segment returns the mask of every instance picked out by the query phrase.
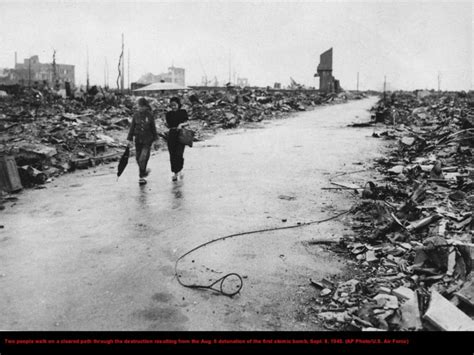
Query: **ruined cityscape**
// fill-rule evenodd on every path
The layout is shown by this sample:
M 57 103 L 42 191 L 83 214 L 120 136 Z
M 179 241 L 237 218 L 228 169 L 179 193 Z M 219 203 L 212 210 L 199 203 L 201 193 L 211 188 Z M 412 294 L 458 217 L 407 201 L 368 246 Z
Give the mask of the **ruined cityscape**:
M 361 85 L 359 70 L 352 72 L 350 82 L 340 66 L 342 47 L 320 45 L 305 83 L 288 74 L 286 83 L 280 80 L 257 86 L 250 74 L 236 72 L 237 61 L 227 54 L 228 70 L 225 77 L 204 69 L 197 73 L 171 58 L 169 66 L 138 73 L 124 39 L 134 39 L 126 33 L 116 40 L 120 51 L 112 63 L 92 63 L 86 53 L 86 80 L 78 80 L 78 63 L 64 63 L 55 48 L 25 57 L 23 47 L 10 54 L 12 67 L 0 68 L 0 235 L 0 329 L 11 333 L 10 346 L 29 343 L 15 331 L 167 331 L 166 340 L 151 333 L 140 335 L 141 344 L 178 344 L 188 331 L 229 331 L 217 344 L 244 344 L 244 331 L 293 332 L 265 342 L 273 344 L 349 344 L 338 337 L 347 333 L 360 344 L 383 343 L 383 332 L 389 331 L 392 345 L 405 350 L 407 336 L 421 332 L 473 332 L 474 324 L 472 269 L 474 226 L 474 91 L 444 88 L 444 74 L 436 73 L 435 85 L 409 90 L 391 83 L 392 78 L 381 77 L 378 86 Z M 136 127 L 143 106 L 153 120 L 153 139 L 144 165 Z M 183 150 L 176 159 L 172 143 L 174 131 L 192 131 L 191 142 L 178 141 Z M 177 127 L 172 127 L 173 102 L 186 116 Z M 65 336 L 62 344 L 86 344 L 86 337 Z M 103 71 L 103 80 L 92 80 L 88 72 L 93 65 Z M 201 77 L 201 83 L 191 83 L 187 76 Z M 253 334 L 253 343 L 263 344 Z M 8 340 L 2 345 L 8 355 Z M 208 343 L 204 335 L 199 343 Z

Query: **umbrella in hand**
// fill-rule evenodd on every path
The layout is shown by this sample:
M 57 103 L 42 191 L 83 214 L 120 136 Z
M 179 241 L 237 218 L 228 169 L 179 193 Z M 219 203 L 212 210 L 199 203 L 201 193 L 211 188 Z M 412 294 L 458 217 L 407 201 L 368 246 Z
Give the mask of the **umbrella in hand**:
M 120 159 L 117 170 L 117 181 L 119 176 L 120 177 L 124 170 L 127 165 L 130 153 L 130 149 L 129 146 L 127 146 L 121 158 Z

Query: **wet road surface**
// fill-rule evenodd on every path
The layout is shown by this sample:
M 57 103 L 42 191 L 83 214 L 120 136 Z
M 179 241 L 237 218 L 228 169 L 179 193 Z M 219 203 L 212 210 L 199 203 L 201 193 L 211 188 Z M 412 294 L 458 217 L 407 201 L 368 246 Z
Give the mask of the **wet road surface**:
M 182 254 L 202 243 L 231 234 L 268 228 L 277 228 L 327 218 L 350 207 L 346 195 L 323 189 L 333 173 L 361 169 L 361 164 L 377 157 L 380 143 L 371 137 L 372 128 L 347 128 L 348 123 L 369 120 L 369 109 L 377 99 L 372 98 L 338 105 L 319 107 L 284 120 L 268 121 L 225 132 L 185 150 L 184 179 L 172 183 L 167 151 L 153 155 L 149 164 L 152 171 L 145 186 L 138 186 L 138 169 L 133 157 L 120 180 L 116 180 L 114 164 L 62 176 L 43 189 L 23 191 L 2 213 L 0 236 L 0 330 L 191 330 L 297 330 L 319 330 L 316 324 L 306 322 L 300 303 L 312 295 L 308 278 L 317 279 L 342 273 L 346 267 L 345 262 L 319 246 L 309 246 L 307 242 L 312 239 L 334 237 L 349 233 L 338 220 L 298 228 L 246 235 L 213 243 L 187 256 L 178 265 L 185 282 L 208 283 L 230 272 L 238 273 L 243 279 L 243 287 L 239 294 L 230 298 L 213 291 L 188 289 L 179 285 L 174 276 L 175 261 Z

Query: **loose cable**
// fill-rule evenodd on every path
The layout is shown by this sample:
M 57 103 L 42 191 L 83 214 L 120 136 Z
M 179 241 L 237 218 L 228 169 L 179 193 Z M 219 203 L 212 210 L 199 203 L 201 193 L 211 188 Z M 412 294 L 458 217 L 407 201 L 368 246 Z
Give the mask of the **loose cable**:
M 323 223 L 340 217 L 352 211 L 352 209 L 350 209 L 331 217 L 325 219 L 301 223 L 300 222 L 295 225 L 280 227 L 276 227 L 257 230 L 237 233 L 217 238 L 201 244 L 190 250 L 182 255 L 176 260 L 174 270 L 175 268 L 175 276 L 179 284 L 184 287 L 196 289 L 210 289 L 218 292 L 226 296 L 231 297 L 239 293 L 243 286 L 243 279 L 238 273 L 229 273 L 222 277 L 207 285 L 199 284 L 189 284 L 185 283 L 181 280 L 181 276 L 178 272 L 178 262 L 195 251 L 212 243 L 223 240 L 240 236 L 279 230 L 291 229 L 310 225 Z M 235 291 L 230 292 L 224 291 L 224 282 L 231 277 L 235 277 L 238 280 Z M 218 288 L 214 287 L 218 284 Z

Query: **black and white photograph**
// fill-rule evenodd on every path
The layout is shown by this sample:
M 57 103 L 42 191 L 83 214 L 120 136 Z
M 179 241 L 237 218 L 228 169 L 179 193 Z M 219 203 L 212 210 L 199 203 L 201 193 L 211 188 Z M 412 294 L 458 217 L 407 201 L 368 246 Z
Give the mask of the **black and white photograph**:
M 374 348 L 401 351 L 432 338 L 469 345 L 465 338 L 474 331 L 472 260 L 474 253 L 474 120 L 473 1 L 274 1 L 46 0 L 0 1 L 0 354 L 74 348 L 89 352 L 95 344 L 108 350 L 125 344 L 132 351 L 196 345 L 201 348 L 278 344 L 328 351 L 347 349 L 353 345 L 367 352 Z

